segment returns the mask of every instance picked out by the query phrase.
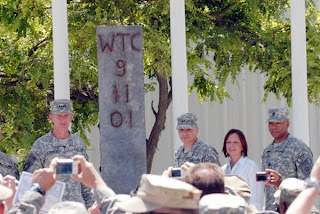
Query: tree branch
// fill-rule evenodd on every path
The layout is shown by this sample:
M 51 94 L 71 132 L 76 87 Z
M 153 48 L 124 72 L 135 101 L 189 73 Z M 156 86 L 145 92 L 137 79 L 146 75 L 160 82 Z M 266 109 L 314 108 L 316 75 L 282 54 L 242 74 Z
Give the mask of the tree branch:
M 51 38 L 51 34 L 45 38 L 37 44 L 31 48 L 28 54 L 29 58 L 30 57 L 41 47 L 46 45 L 47 43 Z

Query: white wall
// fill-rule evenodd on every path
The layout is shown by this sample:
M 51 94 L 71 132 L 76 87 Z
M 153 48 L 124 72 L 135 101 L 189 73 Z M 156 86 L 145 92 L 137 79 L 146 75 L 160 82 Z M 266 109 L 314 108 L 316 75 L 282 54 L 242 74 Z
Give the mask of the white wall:
M 232 128 L 237 128 L 243 131 L 247 139 L 249 149 L 248 156 L 259 164 L 263 149 L 273 140 L 268 130 L 266 121 L 268 108 L 276 106 L 282 106 L 286 105 L 285 100 L 277 100 L 274 95 L 270 94 L 266 103 L 262 103 L 263 95 L 264 91 L 263 86 L 266 78 L 261 74 L 253 73 L 246 71 L 242 71 L 238 81 L 239 85 L 228 84 L 227 88 L 233 100 L 226 100 L 221 104 L 218 102 L 213 103 L 207 102 L 200 104 L 196 94 L 191 94 L 189 98 L 189 111 L 197 114 L 200 131 L 199 138 L 215 147 L 219 153 L 221 162 L 223 165 L 226 161 L 221 151 L 223 144 L 223 139 L 228 130 Z M 174 127 L 172 127 L 172 106 L 170 106 L 167 115 L 167 120 L 165 125 L 165 129 L 161 134 L 158 148 L 153 161 L 152 173 L 156 174 L 160 174 L 169 166 L 173 165 L 173 135 L 178 133 Z M 314 161 L 320 154 L 320 144 L 318 144 L 320 137 L 320 108 L 309 103 L 310 146 L 314 156 Z M 146 93 L 145 100 L 146 118 L 146 132 L 148 137 L 154 121 L 154 117 L 151 108 L 151 101 L 154 100 L 154 107 L 156 110 L 157 104 L 158 91 Z M 99 143 L 99 132 L 97 128 L 93 128 L 90 134 L 88 133 L 92 146 L 89 150 L 90 159 L 98 169 L 100 164 Z M 290 132 L 293 129 L 289 128 Z
M 266 103 L 262 102 L 264 93 L 263 86 L 266 78 L 261 74 L 253 73 L 246 71 L 242 71 L 238 81 L 239 85 L 233 85 L 229 83 L 227 88 L 233 100 L 227 99 L 221 104 L 218 102 L 213 103 L 207 102 L 200 104 L 198 99 L 196 93 L 191 94 L 189 98 L 189 111 L 197 114 L 198 118 L 198 124 L 200 129 L 199 138 L 215 147 L 219 153 L 221 164 L 227 163 L 221 151 L 223 146 L 223 140 L 226 133 L 232 128 L 236 128 L 242 130 L 246 136 L 249 148 L 248 156 L 259 164 L 262 152 L 265 147 L 272 142 L 272 137 L 269 133 L 266 121 L 268 108 L 276 106 L 286 106 L 285 99 L 277 100 L 274 95 L 270 94 Z M 169 166 L 173 164 L 173 154 L 172 135 L 177 133 L 174 126 L 172 128 L 172 114 L 170 109 L 167 114 L 166 128 L 162 133 L 157 151 L 153 163 L 152 173 L 160 174 Z M 320 152 L 318 141 L 320 137 L 320 124 L 319 120 L 320 112 L 320 108 L 310 104 L 309 105 L 310 146 L 314 156 L 314 160 L 319 156 Z M 152 125 L 150 117 L 149 107 L 146 106 L 147 133 L 149 133 L 148 129 Z M 146 95 L 146 104 L 153 96 L 156 101 L 156 95 Z M 288 129 L 292 134 L 292 126 Z M 290 110 L 290 117 L 292 117 L 292 113 Z

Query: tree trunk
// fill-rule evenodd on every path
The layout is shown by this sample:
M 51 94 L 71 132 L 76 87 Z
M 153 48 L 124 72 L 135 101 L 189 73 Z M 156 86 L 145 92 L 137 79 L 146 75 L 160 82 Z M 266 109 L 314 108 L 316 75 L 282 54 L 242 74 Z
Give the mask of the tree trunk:
M 171 81 L 168 81 L 167 76 L 167 75 L 164 71 L 163 73 L 155 72 L 156 74 L 157 80 L 159 84 L 159 94 L 158 111 L 156 112 L 152 107 L 155 117 L 155 122 L 148 139 L 147 140 L 146 144 L 147 148 L 147 173 L 150 173 L 152 167 L 152 163 L 155 152 L 156 151 L 160 135 L 164 127 L 166 120 L 166 113 L 169 106 L 172 100 L 172 98 Z M 170 92 L 169 89 L 169 83 L 170 85 Z

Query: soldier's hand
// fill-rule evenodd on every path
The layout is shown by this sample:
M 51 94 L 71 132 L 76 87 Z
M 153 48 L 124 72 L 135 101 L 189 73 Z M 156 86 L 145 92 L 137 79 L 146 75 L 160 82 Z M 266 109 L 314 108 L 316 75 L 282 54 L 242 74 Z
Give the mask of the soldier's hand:
M 281 174 L 274 170 L 270 169 L 266 169 L 267 174 L 269 174 L 269 178 L 265 181 L 265 185 L 269 186 L 272 185 L 277 189 L 278 189 L 282 181 L 282 177 Z
M 44 169 L 39 169 L 34 171 L 32 179 L 32 183 L 38 183 L 42 189 L 46 191 L 47 192 L 55 183 L 56 179 L 56 175 L 54 170 L 50 168 L 42 168 Z
M 162 175 L 164 177 L 170 177 L 168 178 L 172 177 L 172 171 L 173 167 L 171 166 L 169 167 L 168 168 L 168 169 L 163 172 Z
M 96 170 L 93 165 L 93 164 L 87 161 L 84 156 L 78 155 L 77 155 L 72 158 L 72 159 L 78 161 L 79 161 L 79 174 L 74 175 L 76 174 L 71 175 L 72 178 L 82 183 L 87 186 L 92 188 L 96 188 L 100 186 L 106 186 L 106 185 L 100 175 Z
M 185 162 L 181 167 L 181 168 L 184 172 L 184 175 L 186 173 L 188 169 L 194 166 L 195 166 L 195 164 L 190 162 Z
M 315 163 L 312 169 L 310 176 L 311 178 L 315 179 L 315 180 L 319 185 L 320 183 L 320 158 L 319 156 Z
M 99 206 L 97 202 L 95 202 L 90 208 L 89 207 L 87 211 L 88 213 L 89 214 L 101 214 L 100 209 L 99 211 Z

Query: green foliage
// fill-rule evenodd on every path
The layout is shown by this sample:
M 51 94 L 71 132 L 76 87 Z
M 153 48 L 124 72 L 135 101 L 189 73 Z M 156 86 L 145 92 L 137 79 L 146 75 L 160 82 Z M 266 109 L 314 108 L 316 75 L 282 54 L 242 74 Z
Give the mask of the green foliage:
M 265 100 L 270 92 L 286 98 L 291 105 L 291 81 L 290 20 L 284 16 L 289 7 L 289 0 L 214 0 L 185 0 L 186 17 L 188 70 L 193 80 L 188 91 L 196 90 L 201 101 L 209 100 L 222 102 L 224 98 L 231 98 L 224 88 L 229 79 L 236 84 L 240 69 L 248 65 L 252 72 L 259 72 L 268 77 L 265 87 Z M 0 0 L 0 11 L 1 15 L 0 26 L 1 35 L 0 46 L 0 127 L 4 134 L 0 149 L 10 154 L 19 154 L 22 160 L 31 147 L 34 140 L 51 129 L 47 116 L 49 112 L 49 103 L 53 98 L 53 60 L 51 6 L 50 1 L 44 0 Z M 144 86 L 147 92 L 155 89 L 156 73 L 165 73 L 171 77 L 170 24 L 170 15 L 169 0 L 158 1 L 128 0 L 117 1 L 99 0 L 85 0 L 75 1 L 69 0 L 68 4 L 69 40 L 71 95 L 75 112 L 72 130 L 80 133 L 88 145 L 90 144 L 83 131 L 98 123 L 98 80 L 96 38 L 96 25 L 142 25 L 144 40 L 144 73 L 151 81 Z M 309 101 L 319 105 L 320 82 L 319 67 L 320 39 L 319 34 L 320 16 L 311 1 L 307 1 L 307 43 L 308 65 L 308 85 Z

